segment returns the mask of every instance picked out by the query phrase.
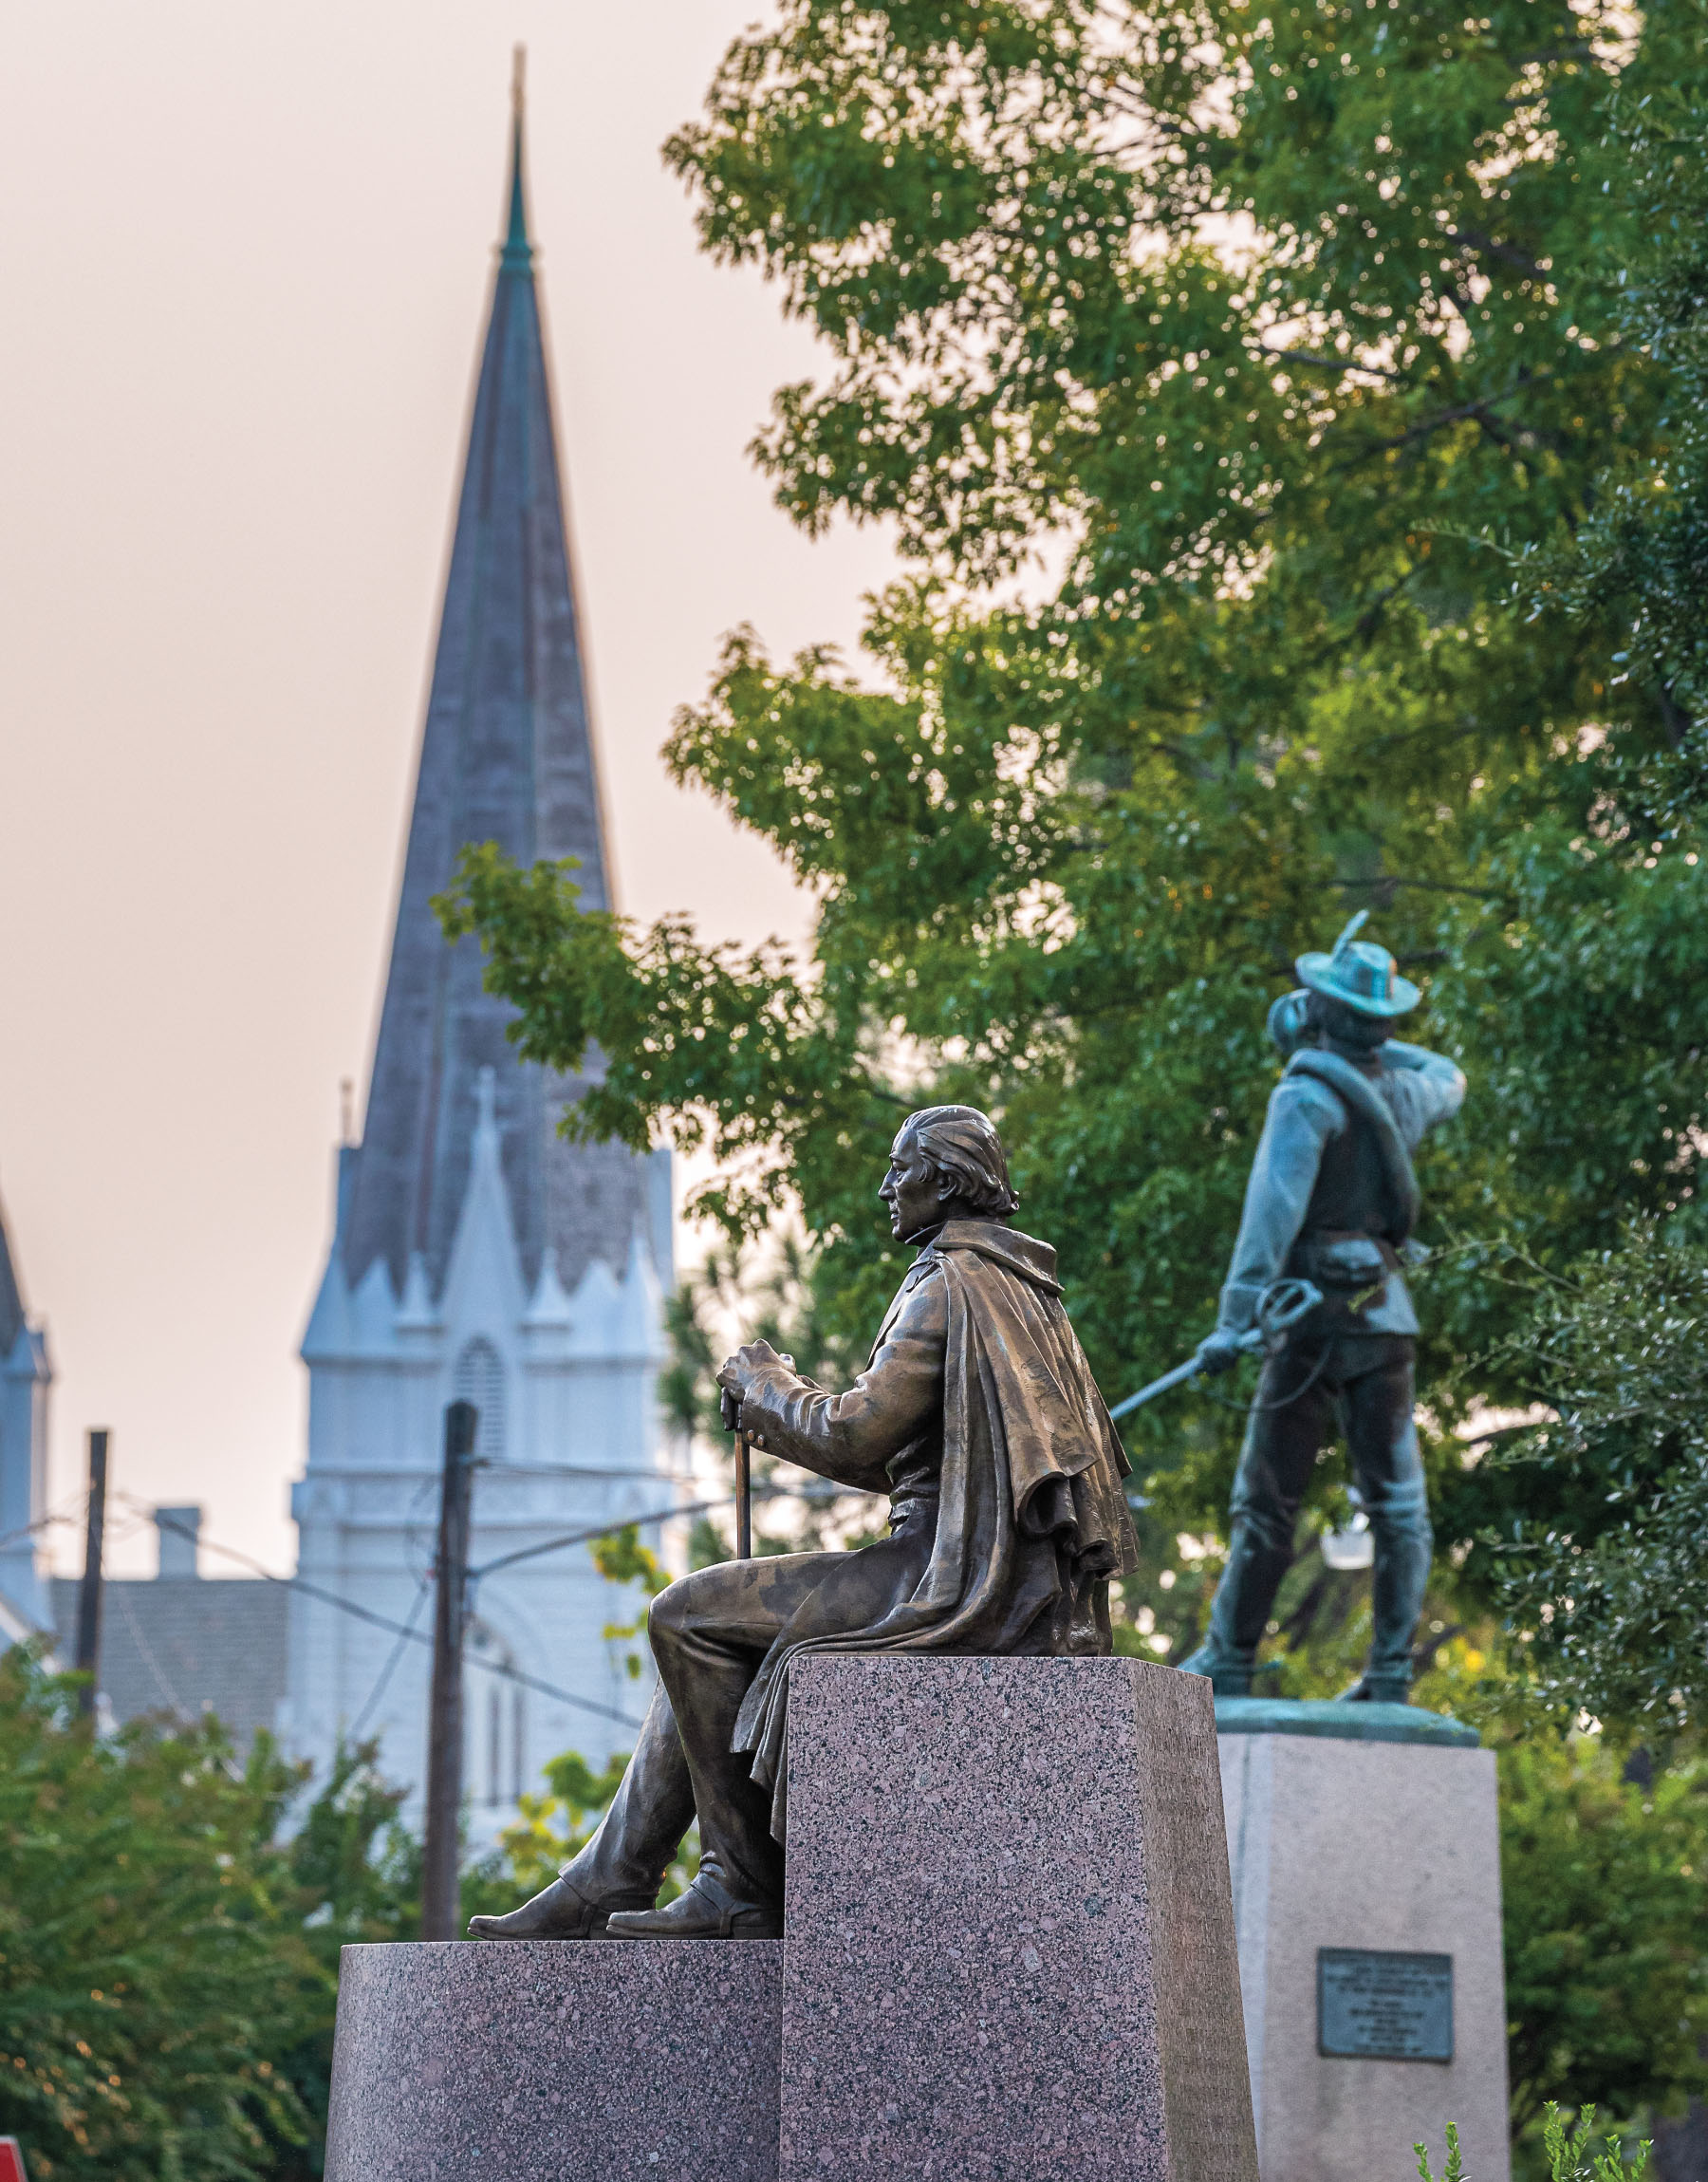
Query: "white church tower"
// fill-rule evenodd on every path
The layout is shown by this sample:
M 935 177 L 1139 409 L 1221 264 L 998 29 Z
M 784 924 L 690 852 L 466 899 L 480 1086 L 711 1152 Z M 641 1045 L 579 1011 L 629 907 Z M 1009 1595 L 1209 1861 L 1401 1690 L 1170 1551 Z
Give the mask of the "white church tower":
M 381 1735 L 383 1770 L 419 1797 L 425 1775 L 428 1650 L 329 1601 L 428 1632 L 444 1407 L 465 1397 L 480 1410 L 471 1564 L 475 1571 L 562 1536 L 655 1517 L 683 1498 L 658 1408 L 664 1295 L 672 1281 L 669 1154 L 566 1144 L 556 1125 L 578 1085 L 520 1060 L 505 1034 L 512 1010 L 484 990 L 478 943 L 447 944 L 431 906 L 465 844 L 493 841 L 521 862 L 576 856 L 585 906 L 609 905 L 609 872 L 525 195 L 519 85 L 512 140 L 509 231 L 498 255 L 418 767 L 407 855 L 362 1141 L 339 1152 L 335 1238 L 301 1352 L 311 1374 L 308 1462 L 291 1498 L 306 1589 L 292 1593 L 287 1738 L 322 1768 L 343 1737 Z M 635 1643 L 606 1634 L 642 1603 L 600 1577 L 583 1542 L 498 1568 L 474 1584 L 464 1773 L 472 1841 L 489 1839 L 550 1757 L 573 1747 L 594 1762 L 632 1744 L 646 1691 L 629 1671 Z

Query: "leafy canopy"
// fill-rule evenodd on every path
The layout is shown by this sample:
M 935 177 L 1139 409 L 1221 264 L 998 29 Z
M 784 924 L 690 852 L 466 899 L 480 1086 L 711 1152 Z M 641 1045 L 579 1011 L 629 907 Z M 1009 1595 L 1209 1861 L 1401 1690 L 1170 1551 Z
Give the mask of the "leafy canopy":
M 872 1196 L 900 1114 L 927 1097 L 964 1097 L 1000 1115 L 1030 1225 L 1058 1246 L 1077 1323 L 1111 1396 L 1185 1354 L 1208 1324 L 1273 1068 L 1261 1024 L 1295 957 L 1361 905 L 1428 993 L 1419 1034 L 1458 1055 L 1474 1084 L 1465 1116 L 1427 1156 L 1426 1397 L 1443 1427 L 1482 1400 L 1528 1400 L 1522 1362 L 1501 1345 L 1528 1300 L 1487 1277 L 1497 1244 L 1560 1262 L 1614 1244 L 1624 1219 L 1688 1203 L 1704 1110 L 1698 993 L 1708 937 L 1693 793 L 1703 710 L 1678 633 L 1631 640 L 1638 562 L 1595 540 L 1615 479 L 1629 482 L 1646 521 L 1692 446 L 1666 345 L 1634 318 L 1628 280 L 1662 183 L 1627 156 L 1634 121 L 1704 72 L 1701 0 L 1664 0 L 1642 19 L 1601 0 L 1507 0 L 1471 17 L 1439 0 L 1301 0 L 1265 13 L 1220 0 L 1144 10 L 1111 0 L 789 5 L 728 52 L 701 119 L 666 147 L 715 256 L 761 267 L 824 342 L 823 378 L 781 390 L 754 452 L 809 533 L 844 516 L 890 526 L 907 573 L 870 606 L 860 673 L 822 647 L 779 664 L 750 629 L 732 636 L 707 699 L 678 716 L 667 762 L 771 844 L 820 904 L 811 958 L 704 944 L 680 918 L 646 929 L 579 910 L 572 874 L 470 850 L 443 912 L 451 934 L 478 934 L 525 1054 L 571 1068 L 597 1043 L 606 1065 L 570 1126 L 640 1146 L 660 1127 L 719 1165 L 702 1206 L 745 1234 L 796 1203 L 818 1244 L 817 1322 L 854 1352 L 901 1269 Z M 1206 1393 L 1138 1417 L 1133 1437 L 1171 1521 L 1215 1520 L 1237 1432 Z M 1485 1520 L 1476 1482 L 1438 1445 L 1461 1539 Z

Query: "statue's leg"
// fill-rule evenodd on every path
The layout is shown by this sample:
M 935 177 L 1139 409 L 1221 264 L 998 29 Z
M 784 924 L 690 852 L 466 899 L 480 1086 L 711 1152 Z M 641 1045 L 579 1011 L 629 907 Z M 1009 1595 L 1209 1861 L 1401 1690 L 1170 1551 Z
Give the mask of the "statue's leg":
M 1371 1366 L 1346 1377 L 1343 1394 L 1353 1478 L 1369 1518 L 1374 1545 L 1372 1645 L 1365 1675 L 1353 1691 L 1380 1701 L 1404 1702 L 1411 1680 L 1411 1648 L 1425 1595 L 1434 1547 L 1426 1483 L 1414 1421 L 1415 1386 L 1414 1343 L 1408 1338 L 1369 1336 L 1346 1346 L 1371 1351 Z
M 1219 1695 L 1248 1695 L 1257 1652 L 1281 1583 L 1291 1564 L 1293 1536 L 1299 1505 L 1332 1416 L 1332 1393 L 1322 1370 L 1321 1342 L 1298 1342 L 1266 1360 L 1249 1419 L 1232 1498 L 1229 1557 L 1214 1600 L 1206 1642 L 1181 1666 L 1210 1676 Z
M 904 1575 L 918 1576 L 919 1551 L 893 1539 L 858 1553 L 771 1556 L 717 1564 L 680 1579 L 654 1600 L 648 1620 L 654 1658 L 673 1704 L 692 1783 L 701 1842 L 701 1871 L 689 1893 L 651 1913 L 625 1913 L 612 1920 L 611 1937 L 773 1937 L 782 1931 L 783 1852 L 770 1834 L 771 1796 L 751 1779 L 752 1756 L 731 1749 L 742 1703 L 774 1638 L 814 1594 L 826 1628 L 859 1629 L 875 1618 Z
M 823 1575 L 824 1556 L 777 1556 L 715 1564 L 672 1585 L 653 1602 L 649 1624 L 654 1657 L 676 1707 L 699 1826 L 702 1870 L 739 1902 L 780 1908 L 783 1878 L 782 1850 L 770 1834 L 770 1796 L 751 1780 L 751 1759 L 731 1749 L 741 1704 L 774 1636 Z
M 563 1869 L 558 1879 L 515 1911 L 501 1916 L 478 1916 L 471 1920 L 471 1936 L 497 1940 L 572 1939 L 602 1937 L 611 1912 L 646 1908 L 654 1902 L 665 1869 L 695 1816 L 693 1789 L 669 1695 L 661 1683 L 656 1687 L 636 1747 L 616 1795 L 593 1838 Z

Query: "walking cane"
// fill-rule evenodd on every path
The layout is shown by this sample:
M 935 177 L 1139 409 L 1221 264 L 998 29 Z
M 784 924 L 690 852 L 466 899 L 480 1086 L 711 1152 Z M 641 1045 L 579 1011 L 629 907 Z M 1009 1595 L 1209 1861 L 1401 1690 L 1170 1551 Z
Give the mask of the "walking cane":
M 720 1397 L 723 1423 L 734 1432 L 734 1483 L 736 1558 L 752 1558 L 752 1510 L 750 1441 L 739 1426 L 740 1406 L 725 1389 Z

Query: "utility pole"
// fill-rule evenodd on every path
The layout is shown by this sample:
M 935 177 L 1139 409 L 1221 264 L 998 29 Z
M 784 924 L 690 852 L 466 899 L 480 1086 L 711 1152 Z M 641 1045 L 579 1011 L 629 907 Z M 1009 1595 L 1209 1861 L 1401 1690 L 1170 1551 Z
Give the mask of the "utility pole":
M 458 1400 L 445 1409 L 442 1483 L 436 1561 L 436 1595 L 431 1691 L 423 1875 L 422 1939 L 455 1939 L 459 1904 L 458 1858 L 464 1731 L 462 1669 L 473 1469 L 478 1412 L 473 1404 Z
M 79 1673 L 88 1677 L 79 1694 L 79 1712 L 92 1720 L 97 1710 L 102 1610 L 102 1558 L 109 1436 L 108 1429 L 99 1428 L 88 1432 L 88 1480 L 84 1568 L 80 1590 L 75 1667 Z

